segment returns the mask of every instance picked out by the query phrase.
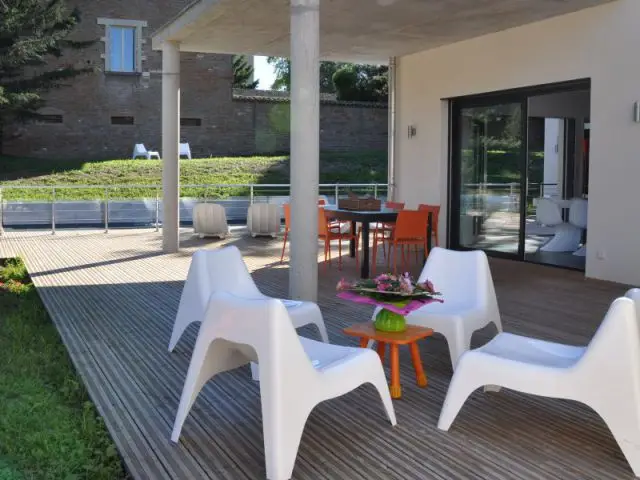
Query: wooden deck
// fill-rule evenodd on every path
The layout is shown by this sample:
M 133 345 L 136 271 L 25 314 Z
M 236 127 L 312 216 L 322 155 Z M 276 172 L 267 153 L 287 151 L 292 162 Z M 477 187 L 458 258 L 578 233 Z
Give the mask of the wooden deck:
M 91 232 L 27 233 L 9 233 L 0 238 L 0 257 L 22 255 L 44 302 L 134 478 L 142 479 L 187 478 L 242 479 L 265 478 L 259 385 L 251 381 L 248 368 L 219 376 L 205 387 L 186 422 L 180 445 L 171 444 L 169 438 L 196 332 L 193 325 L 172 355 L 166 350 L 191 254 L 197 248 L 213 248 L 227 242 L 240 246 L 260 288 L 268 295 L 287 296 L 288 271 L 278 263 L 280 241 L 233 236 L 225 242 L 195 240 L 185 231 L 181 254 L 160 254 L 160 235 L 152 231 Z M 506 391 L 496 394 L 474 393 L 448 433 L 437 430 L 436 423 L 452 373 L 445 341 L 437 336 L 420 344 L 430 387 L 422 390 L 415 385 L 408 352 L 401 352 L 403 399 L 394 402 L 399 423 L 395 429 L 389 426 L 373 388 L 366 386 L 348 395 L 321 405 L 310 416 L 303 436 L 294 472 L 294 479 L 521 479 L 630 479 L 634 476 L 604 423 L 594 412 L 577 403 L 528 396 Z M 506 261 L 491 262 L 505 330 L 570 343 L 585 343 L 594 332 L 610 302 L 625 291 L 624 286 L 584 279 L 581 273 Z M 357 341 L 342 334 L 343 327 L 368 318 L 372 309 L 335 299 L 335 283 L 340 276 L 356 276 L 355 267 L 349 260 L 341 274 L 335 265 L 320 276 L 320 302 L 332 343 L 353 344 Z M 489 328 L 474 335 L 474 345 L 480 345 L 495 333 Z

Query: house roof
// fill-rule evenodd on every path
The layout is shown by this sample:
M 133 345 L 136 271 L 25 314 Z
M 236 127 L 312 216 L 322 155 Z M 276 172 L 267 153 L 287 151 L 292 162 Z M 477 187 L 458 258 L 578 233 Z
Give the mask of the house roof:
M 321 57 L 326 60 L 337 60 L 370 63 L 386 63 L 389 57 L 409 54 L 522 25 L 606 3 L 613 0 L 321 0 Z M 181 50 L 190 52 L 289 56 L 289 35 L 290 31 L 289 0 L 197 0 L 153 35 L 153 48 L 159 49 L 165 40 L 180 42 Z

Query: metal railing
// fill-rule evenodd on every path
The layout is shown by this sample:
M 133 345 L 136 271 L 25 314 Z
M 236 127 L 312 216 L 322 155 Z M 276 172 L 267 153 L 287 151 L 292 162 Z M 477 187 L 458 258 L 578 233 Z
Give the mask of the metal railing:
M 159 230 L 162 223 L 161 185 L 2 185 L 0 189 L 0 233 L 6 228 L 46 228 L 54 235 L 57 228 L 104 228 L 105 233 L 115 227 L 150 227 Z M 246 220 L 247 210 L 252 203 L 286 203 L 290 195 L 290 184 L 180 184 L 180 208 L 181 226 L 192 225 L 192 209 L 194 204 L 202 202 L 215 202 L 224 206 L 230 223 L 241 223 Z M 349 192 L 372 195 L 378 198 L 386 198 L 388 185 L 380 183 L 319 184 L 319 193 L 330 203 L 337 203 L 337 199 Z

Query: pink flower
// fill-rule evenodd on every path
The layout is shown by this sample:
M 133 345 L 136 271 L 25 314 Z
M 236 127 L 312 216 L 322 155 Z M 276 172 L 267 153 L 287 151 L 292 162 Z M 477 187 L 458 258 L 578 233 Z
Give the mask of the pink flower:
M 431 281 L 427 280 L 425 280 L 421 285 L 422 288 L 426 291 L 430 293 L 435 293 L 435 289 L 433 284 Z
M 378 291 L 382 291 L 382 292 L 386 291 L 390 289 L 391 285 L 387 283 L 379 283 L 376 288 L 377 288 Z
M 340 291 L 341 290 L 347 290 L 351 288 L 352 287 L 351 283 L 350 283 L 344 279 L 341 279 L 338 283 L 336 289 Z
M 388 274 L 380 274 L 373 280 L 377 283 L 388 281 L 390 278 Z

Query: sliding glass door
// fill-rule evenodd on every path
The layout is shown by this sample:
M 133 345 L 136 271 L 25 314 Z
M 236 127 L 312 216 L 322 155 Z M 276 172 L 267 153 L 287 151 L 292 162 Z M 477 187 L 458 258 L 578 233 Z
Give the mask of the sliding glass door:
M 452 247 L 457 248 L 486 250 L 505 256 L 523 258 L 524 222 L 524 200 L 526 196 L 526 169 L 524 168 L 527 148 L 527 100 L 502 96 L 494 99 L 489 98 L 473 101 L 457 100 L 452 103 L 452 142 L 451 203 L 453 215 L 451 219 Z

